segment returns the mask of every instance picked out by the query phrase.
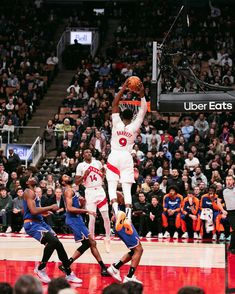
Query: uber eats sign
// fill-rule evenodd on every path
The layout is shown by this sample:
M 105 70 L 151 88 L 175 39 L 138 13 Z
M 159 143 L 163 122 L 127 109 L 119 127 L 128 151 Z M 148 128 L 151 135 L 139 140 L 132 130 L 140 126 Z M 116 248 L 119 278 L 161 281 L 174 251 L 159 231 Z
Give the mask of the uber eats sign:
M 159 112 L 181 112 L 185 113 L 190 112 L 211 112 L 228 111 L 232 112 L 235 111 L 235 91 L 229 92 L 217 92 L 195 93 L 179 93 L 161 94 L 159 102 Z

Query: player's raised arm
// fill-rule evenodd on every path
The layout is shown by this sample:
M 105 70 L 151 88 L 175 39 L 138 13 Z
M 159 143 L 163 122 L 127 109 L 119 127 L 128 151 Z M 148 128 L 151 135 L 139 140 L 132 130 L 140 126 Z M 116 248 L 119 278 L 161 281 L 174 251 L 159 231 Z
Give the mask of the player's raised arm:
M 42 214 L 49 211 L 56 211 L 60 208 L 55 204 L 51 205 L 52 206 L 40 207 L 36 207 L 36 206 L 34 198 L 35 196 L 33 191 L 29 190 L 28 190 L 24 192 L 24 197 L 27 203 L 28 208 L 29 208 L 31 214 L 34 215 Z
M 147 104 L 144 94 L 145 96 L 145 92 L 144 87 L 142 81 L 139 86 L 139 91 L 137 93 L 141 100 L 141 106 L 134 121 L 133 120 L 134 127 L 135 129 L 139 129 L 144 119 L 145 115 L 147 111 Z
M 112 105 L 112 114 L 115 113 L 119 113 L 119 102 L 122 98 L 123 97 L 123 93 L 127 90 L 128 78 L 123 85 L 122 86 L 122 87 L 117 94 L 114 99 Z

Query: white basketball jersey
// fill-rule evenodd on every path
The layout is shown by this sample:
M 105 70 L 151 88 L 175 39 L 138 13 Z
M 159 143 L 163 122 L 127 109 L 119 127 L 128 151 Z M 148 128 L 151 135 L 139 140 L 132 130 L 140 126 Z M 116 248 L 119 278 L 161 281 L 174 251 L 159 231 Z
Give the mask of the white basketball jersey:
M 100 170 L 102 167 L 102 165 L 100 161 L 93 159 L 92 158 L 92 162 L 90 164 L 86 162 L 79 163 L 76 169 L 76 175 L 79 176 L 83 176 L 83 175 L 87 169 L 91 171 L 90 172 L 87 177 L 83 180 L 83 184 L 86 188 L 101 187 L 102 187 L 103 183 L 103 175 L 101 171 Z
M 113 150 L 126 151 L 131 152 L 132 149 L 137 135 L 137 132 L 140 127 L 142 123 L 147 110 L 147 104 L 145 98 L 141 98 L 141 107 L 135 119 L 129 124 L 125 126 L 123 122 L 120 117 L 119 113 L 113 113 L 112 116 L 112 130 L 111 145 L 111 149 Z

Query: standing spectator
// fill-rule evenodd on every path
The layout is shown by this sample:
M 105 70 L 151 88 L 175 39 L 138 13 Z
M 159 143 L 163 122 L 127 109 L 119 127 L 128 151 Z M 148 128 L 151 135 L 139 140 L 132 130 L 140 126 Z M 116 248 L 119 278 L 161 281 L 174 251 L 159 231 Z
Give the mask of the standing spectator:
M 7 169 L 9 172 L 10 173 L 17 170 L 18 167 L 21 166 L 21 161 L 19 155 L 15 153 L 13 148 L 9 148 L 9 153 L 8 160 Z

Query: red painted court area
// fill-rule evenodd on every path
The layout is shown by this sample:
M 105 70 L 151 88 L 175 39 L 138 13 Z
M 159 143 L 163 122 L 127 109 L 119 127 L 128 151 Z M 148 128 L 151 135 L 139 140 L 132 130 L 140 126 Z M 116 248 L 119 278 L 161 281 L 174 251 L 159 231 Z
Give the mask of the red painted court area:
M 201 287 L 208 293 L 213 293 L 220 294 L 225 293 L 225 270 L 223 269 L 205 268 L 207 269 L 197 268 L 158 266 L 140 266 L 136 274 L 140 280 L 144 281 L 144 294 L 162 293 L 175 294 L 179 288 L 185 285 L 196 285 Z M 88 293 L 90 294 L 101 293 L 104 287 L 114 282 L 113 278 L 101 277 L 100 275 L 99 266 L 94 264 L 79 264 L 77 263 L 73 265 L 73 270 L 79 277 L 83 279 L 83 283 L 80 285 L 70 284 L 82 294 Z M 19 276 L 26 273 L 32 274 L 35 266 L 35 262 L 27 261 L 8 261 L 0 261 L 0 281 L 7 281 L 13 285 Z M 235 273 L 234 268 L 235 256 L 228 256 L 229 266 L 229 287 L 235 287 Z M 48 275 L 52 278 L 62 276 L 60 271 L 58 269 L 58 263 L 50 262 L 47 268 Z M 128 271 L 128 266 L 124 266 L 121 270 L 122 275 Z

